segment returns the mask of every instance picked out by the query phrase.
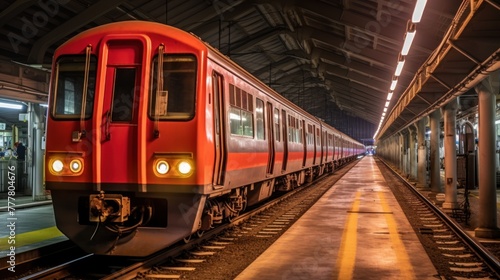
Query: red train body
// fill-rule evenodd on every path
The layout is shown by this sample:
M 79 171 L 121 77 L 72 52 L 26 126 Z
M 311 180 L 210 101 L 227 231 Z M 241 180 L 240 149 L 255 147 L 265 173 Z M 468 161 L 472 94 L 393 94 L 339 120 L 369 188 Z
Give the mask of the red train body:
M 151 22 L 132 21 L 104 25 L 79 34 L 57 49 L 54 57 L 46 141 L 46 187 L 51 191 L 57 227 L 70 239 L 87 251 L 99 254 L 138 256 L 149 255 L 190 235 L 210 228 L 237 215 L 248 206 L 268 198 L 275 190 L 285 191 L 334 169 L 339 165 L 364 153 L 364 146 L 310 115 L 285 99 L 224 56 L 194 36 L 175 28 Z

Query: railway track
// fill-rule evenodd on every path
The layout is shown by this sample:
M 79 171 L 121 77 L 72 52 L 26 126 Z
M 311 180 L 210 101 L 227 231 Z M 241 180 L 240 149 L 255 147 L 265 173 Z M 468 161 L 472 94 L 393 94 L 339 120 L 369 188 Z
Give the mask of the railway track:
M 131 258 L 107 256 L 99 256 L 90 254 L 78 257 L 28 275 L 20 279 L 160 279 L 181 277 L 185 279 L 207 279 L 206 274 L 213 274 L 214 266 L 210 264 L 210 257 L 219 253 L 224 250 L 231 250 L 231 245 L 237 242 L 250 242 L 256 239 L 271 244 L 308 209 L 332 186 L 333 182 L 342 177 L 357 161 L 354 161 L 337 170 L 333 175 L 324 177 L 313 182 L 311 187 L 307 184 L 295 189 L 244 213 L 230 222 L 205 233 L 200 237 L 195 235 L 188 243 L 181 242 L 147 258 Z M 254 246 L 250 244 L 249 247 L 258 247 L 249 249 L 256 257 L 268 247 Z M 244 267 L 232 273 L 237 275 Z M 224 253 L 231 258 L 231 253 Z
M 441 279 L 500 279 L 500 263 L 497 255 L 489 250 L 478 241 L 467 234 L 467 233 L 456 221 L 443 211 L 432 201 L 420 192 L 411 184 L 381 160 L 377 158 L 377 163 L 382 173 L 391 189 L 409 220 L 437 270 Z

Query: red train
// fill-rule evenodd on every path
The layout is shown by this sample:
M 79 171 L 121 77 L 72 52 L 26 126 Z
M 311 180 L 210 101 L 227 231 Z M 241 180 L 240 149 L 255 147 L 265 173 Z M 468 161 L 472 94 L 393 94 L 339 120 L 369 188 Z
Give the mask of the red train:
M 365 152 L 363 145 L 317 119 L 285 99 L 216 50 L 192 35 L 172 27 L 152 22 L 130 21 L 109 24 L 91 29 L 72 38 L 57 49 L 54 56 L 46 140 L 46 187 L 51 191 L 57 227 L 70 239 L 87 251 L 99 254 L 146 256 L 196 233 L 200 233 L 236 216 L 248 206 L 268 198 L 274 191 L 286 191 L 333 169 Z

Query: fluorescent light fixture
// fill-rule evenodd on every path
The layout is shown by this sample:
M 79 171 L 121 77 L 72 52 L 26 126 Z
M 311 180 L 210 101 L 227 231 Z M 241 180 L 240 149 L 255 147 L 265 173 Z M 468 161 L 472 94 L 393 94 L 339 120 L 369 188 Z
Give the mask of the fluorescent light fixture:
M 395 79 L 393 79 L 390 86 L 390 90 L 392 91 L 394 90 L 396 86 L 398 81 L 397 78 Z
M 383 111 L 382 116 L 385 116 L 387 114 L 384 112 Z
M 48 104 L 38 104 L 42 107 L 43 107 L 47 108 L 48 106 Z
M 400 54 L 398 58 L 398 62 L 397 65 L 394 76 L 400 76 L 401 73 L 405 63 L 405 58 Z
M 401 55 L 407 55 L 410 49 L 412 43 L 415 36 L 416 31 L 415 24 L 411 23 L 410 22 L 406 32 L 404 41 L 403 46 L 401 53 Z
M 383 110 L 383 112 L 387 112 L 387 108 L 386 106 Z
M 385 107 L 388 107 L 390 102 L 391 101 L 387 101 L 385 104 Z
M 388 93 L 387 100 L 388 101 L 390 101 L 392 99 L 393 95 L 393 91 L 391 91 Z
M 417 23 L 420 22 L 421 18 L 422 18 L 423 12 L 425 8 L 427 0 L 417 0 L 417 1 L 412 17 L 412 21 L 413 23 Z
M 17 109 L 19 110 L 23 108 L 24 107 L 20 104 L 16 104 L 0 102 L 0 108 Z

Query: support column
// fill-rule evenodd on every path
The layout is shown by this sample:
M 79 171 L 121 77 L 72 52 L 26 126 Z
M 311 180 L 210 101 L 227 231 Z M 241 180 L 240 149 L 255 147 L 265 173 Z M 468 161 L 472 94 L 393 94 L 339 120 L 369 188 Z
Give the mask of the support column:
M 442 207 L 446 210 L 459 209 L 459 204 L 457 198 L 457 170 L 456 147 L 455 141 L 456 137 L 456 114 L 458 106 L 457 99 L 454 99 L 444 106 L 444 127 L 445 135 L 444 133 L 445 165 L 445 200 Z
M 404 130 L 401 132 L 402 142 L 402 153 L 401 157 L 403 170 L 402 174 L 406 177 L 409 175 L 409 150 L 408 152 L 409 147 L 408 143 L 409 143 L 408 139 L 409 135 L 408 134 L 408 130 Z
M 417 131 L 416 127 L 413 125 L 408 128 L 409 130 L 409 154 L 410 152 L 409 159 L 409 167 L 410 179 L 415 180 L 417 177 Z
M 396 137 L 397 136 L 391 136 L 390 143 L 391 157 L 390 161 L 393 166 L 395 166 L 396 151 L 397 145 L 395 141 Z
M 439 108 L 430 114 L 430 125 L 431 129 L 430 142 L 430 180 L 431 190 L 434 192 L 442 192 L 443 190 L 441 186 L 440 177 L 440 159 L 439 155 L 440 127 L 440 120 L 441 116 Z
M 405 175 L 405 171 L 404 169 L 405 167 L 403 157 L 404 159 L 404 134 L 401 132 L 397 134 L 398 144 L 398 155 L 397 160 L 400 173 L 401 174 Z
M 425 142 L 425 132 L 427 116 L 418 121 L 417 125 L 418 131 L 417 138 L 418 136 L 418 155 L 417 159 L 418 169 L 418 173 L 417 177 L 418 179 L 418 183 L 424 188 L 428 188 L 427 181 L 427 148 Z
M 496 170 L 495 166 L 496 148 L 495 114 L 496 108 L 496 94 L 499 90 L 499 84 L 498 82 L 499 72 L 497 71 L 482 81 L 475 87 L 479 100 L 479 122 L 478 126 L 479 130 L 478 141 L 478 155 L 479 201 L 479 215 L 478 226 L 475 230 L 475 237 L 494 238 L 500 237 L 500 230 L 497 226 L 496 185 Z
M 42 137 L 45 133 L 43 127 L 44 127 L 43 118 L 42 119 L 44 109 L 40 105 L 36 105 L 32 104 L 34 108 L 33 120 L 34 124 L 33 126 L 34 134 L 32 149 L 33 175 L 33 196 L 34 200 L 45 200 L 46 198 L 45 191 L 43 185 L 43 171 L 44 169 L 43 164 L 44 158 L 43 156 L 44 152 L 42 149 Z

